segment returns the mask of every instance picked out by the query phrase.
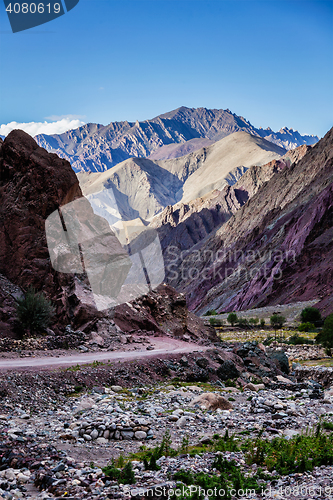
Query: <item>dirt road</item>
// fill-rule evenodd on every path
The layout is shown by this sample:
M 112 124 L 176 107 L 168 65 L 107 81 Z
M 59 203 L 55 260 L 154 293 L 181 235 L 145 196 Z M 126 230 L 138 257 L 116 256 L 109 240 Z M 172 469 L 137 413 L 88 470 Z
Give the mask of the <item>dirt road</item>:
M 112 362 L 117 361 L 122 362 L 135 359 L 143 359 L 156 357 L 167 354 L 173 354 L 186 353 L 206 350 L 208 347 L 178 340 L 167 337 L 157 337 L 151 342 L 154 347 L 153 351 L 144 349 L 140 350 L 116 351 L 104 351 L 84 353 L 73 353 L 70 355 L 57 356 L 53 357 L 49 356 L 16 358 L 12 359 L 0 360 L 0 371 L 12 370 L 43 369 L 52 369 L 60 367 L 66 367 L 81 364 L 91 363 L 95 361 L 104 362 Z

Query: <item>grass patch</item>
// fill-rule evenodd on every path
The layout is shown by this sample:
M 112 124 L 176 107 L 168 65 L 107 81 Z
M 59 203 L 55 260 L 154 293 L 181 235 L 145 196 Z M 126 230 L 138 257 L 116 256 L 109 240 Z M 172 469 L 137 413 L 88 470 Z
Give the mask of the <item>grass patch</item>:
M 91 367 L 89 368 L 95 368 L 99 366 L 104 366 L 105 364 L 106 363 L 102 362 L 96 360 L 91 363 L 87 364 L 78 364 L 65 369 L 67 370 L 65 371 L 71 371 L 75 372 L 76 371 L 81 371 L 79 370 Z
M 310 366 L 318 366 L 333 367 L 333 358 L 322 358 L 324 359 L 314 360 L 302 360 L 298 361 L 301 365 Z
M 184 485 L 194 485 L 199 486 L 206 491 L 210 489 L 214 490 L 216 487 L 217 494 L 214 498 L 228 500 L 232 498 L 230 492 L 230 488 L 234 488 L 237 492 L 249 490 L 258 492 L 261 491 L 262 485 L 257 483 L 257 476 L 247 477 L 242 473 L 234 460 L 228 461 L 222 458 L 222 456 L 218 456 L 213 463 L 213 467 L 220 473 L 212 475 L 204 473 L 199 473 L 193 474 L 189 471 L 179 471 L 174 475 L 174 479 L 181 481 Z M 198 492 L 194 492 L 191 496 L 191 491 L 187 490 L 184 496 L 177 497 L 181 499 L 190 498 L 193 500 L 195 499 L 204 498 Z
M 303 473 L 306 471 L 312 471 L 315 466 L 328 465 L 333 465 L 333 434 L 329 435 L 322 432 L 321 426 L 319 423 L 315 430 L 310 431 L 302 435 L 296 436 L 287 441 L 284 437 L 277 437 L 270 441 L 266 439 L 261 439 L 262 430 L 259 434 L 257 439 L 253 440 L 248 440 L 242 447 L 246 454 L 246 460 L 249 465 L 255 464 L 265 466 L 270 471 L 275 470 L 282 475 L 287 475 L 293 473 Z

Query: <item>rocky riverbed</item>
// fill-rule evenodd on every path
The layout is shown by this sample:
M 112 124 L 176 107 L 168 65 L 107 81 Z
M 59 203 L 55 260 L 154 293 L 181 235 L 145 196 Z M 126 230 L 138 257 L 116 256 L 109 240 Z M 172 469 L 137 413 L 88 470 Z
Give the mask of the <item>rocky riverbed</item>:
M 1 376 L 0 447 L 0 498 L 12 499 L 23 498 L 34 500 L 47 498 L 88 499 L 127 498 L 131 494 L 133 498 L 146 498 L 149 490 L 150 498 L 163 498 L 159 491 L 167 495 L 180 483 L 173 475 L 180 470 L 196 473 L 202 472 L 212 476 L 218 474 L 214 465 L 218 456 L 235 463 L 246 477 L 252 477 L 259 471 L 256 464 L 249 465 L 245 451 L 215 451 L 209 446 L 219 436 L 232 435 L 237 444 L 259 437 L 270 440 L 279 435 L 287 440 L 315 428 L 321 420 L 333 424 L 333 387 L 305 377 L 297 383 L 293 373 L 289 375 L 278 370 L 265 371 L 265 376 L 259 377 L 256 359 L 260 354 L 262 363 L 268 359 L 259 346 L 247 343 L 228 347 L 229 358 L 222 362 L 216 357 L 225 355 L 221 349 L 168 359 L 149 361 L 141 366 L 142 376 L 140 384 L 130 377 L 139 366 L 122 366 L 117 369 L 104 366 L 92 366 L 79 369 L 39 373 L 13 372 Z M 302 486 L 307 495 L 301 498 L 333 498 L 333 467 L 329 464 L 309 472 L 284 475 L 271 471 L 268 479 L 258 479 L 267 492 L 250 492 L 247 498 L 299 498 L 298 494 L 289 495 L 287 488 Z M 133 454 L 131 458 L 135 484 L 121 484 L 105 475 L 101 468 L 123 455 L 125 460 Z M 168 434 L 171 447 L 179 452 L 173 456 L 162 455 L 157 461 L 157 470 L 150 470 L 143 461 L 140 451 L 160 445 Z M 217 371 L 231 359 L 236 363 L 239 376 L 232 381 L 215 376 Z M 195 366 L 199 380 L 206 371 L 211 379 L 204 381 L 186 382 L 187 373 L 194 373 Z M 242 373 L 239 359 L 230 357 L 235 351 L 241 360 L 251 358 Z M 170 377 L 170 372 L 163 372 L 163 366 L 173 370 Z

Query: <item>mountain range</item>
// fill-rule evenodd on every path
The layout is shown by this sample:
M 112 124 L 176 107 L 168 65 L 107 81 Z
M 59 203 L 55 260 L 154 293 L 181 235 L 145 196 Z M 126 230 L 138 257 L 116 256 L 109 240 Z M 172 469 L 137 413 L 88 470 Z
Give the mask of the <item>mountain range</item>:
M 272 143 L 289 150 L 304 144 L 311 145 L 318 141 L 318 137 L 311 135 L 302 135 L 298 132 L 285 127 L 276 132 L 268 128 L 264 129 L 254 127 L 250 122 L 228 110 L 180 107 L 180 108 L 158 116 L 150 120 L 131 122 L 115 122 L 105 125 L 89 123 L 83 126 L 59 135 L 52 135 L 40 134 L 35 139 L 39 145 L 48 151 L 54 153 L 70 162 L 75 172 L 87 171 L 96 172 L 106 171 L 121 162 L 132 157 L 143 158 L 149 157 L 153 160 L 162 160 L 179 157 L 201 149 L 235 132 L 243 131 L 255 136 L 263 138 Z
M 232 185 L 253 165 L 259 166 L 284 155 L 286 150 L 262 138 L 243 132 L 235 132 L 209 146 L 181 157 L 165 160 L 155 160 L 140 158 L 132 158 L 120 163 L 111 169 L 100 173 L 79 173 L 78 176 L 83 194 L 87 197 L 97 213 L 108 219 L 111 225 L 121 218 L 125 220 L 140 218 L 146 220 L 150 219 L 168 206 L 180 203 L 186 203 L 203 196 L 216 189 L 220 190 L 227 185 Z
M 45 292 L 56 308 L 56 322 L 52 327 L 61 332 L 66 324 L 87 331 L 118 331 L 110 321 L 108 310 L 97 311 L 86 273 L 75 272 L 67 274 L 52 268 L 45 231 L 45 224 L 51 214 L 72 202 L 82 198 L 85 207 L 83 226 L 90 235 L 102 228 L 114 242 L 119 234 L 125 234 L 127 239 L 120 242 L 124 249 L 134 253 L 138 247 L 144 256 L 146 247 L 141 245 L 157 232 L 164 259 L 166 291 L 175 298 L 170 311 L 185 297 L 190 311 L 200 315 L 211 309 L 222 312 L 317 299 L 317 306 L 325 316 L 333 311 L 333 128 L 315 145 L 303 145 L 288 150 L 255 134 L 239 130 L 214 140 L 206 137 L 194 142 L 201 148 L 174 159 L 170 148 L 167 159 L 132 157 L 103 172 L 82 172 L 76 175 L 68 161 L 48 152 L 22 131 L 12 131 L 0 145 L 0 271 L 5 288 L 0 286 L 0 330 L 14 332 L 15 296 L 30 285 Z M 117 306 L 123 318 L 129 315 L 128 307 L 144 329 L 158 331 L 158 322 L 140 316 L 145 307 L 137 311 L 130 302 Z M 97 245 L 92 255 L 102 260 L 104 248 Z M 116 225 L 126 220 L 124 233 Z M 152 256 L 148 254 L 150 266 L 155 265 Z M 187 322 L 182 333 L 192 328 Z M 114 225 L 116 234 L 111 231 L 109 224 Z M 195 315 L 185 316 L 194 321 Z M 13 290 L 9 295 L 4 288 Z

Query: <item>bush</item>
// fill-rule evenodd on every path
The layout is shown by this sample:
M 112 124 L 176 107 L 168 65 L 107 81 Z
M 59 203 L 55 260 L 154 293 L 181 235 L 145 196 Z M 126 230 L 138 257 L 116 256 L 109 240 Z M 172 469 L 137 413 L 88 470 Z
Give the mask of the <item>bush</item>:
M 314 329 L 315 327 L 313 323 L 307 322 L 305 323 L 301 323 L 298 328 L 298 331 L 301 332 L 309 332 L 309 331 Z
M 228 315 L 227 320 L 233 327 L 236 322 L 237 324 L 238 319 L 237 315 L 235 314 L 237 313 L 232 312 Z
M 235 381 L 231 380 L 232 379 L 227 379 L 225 382 L 225 386 L 228 387 L 236 387 L 236 385 Z
M 54 316 L 55 310 L 50 301 L 41 293 L 36 292 L 33 287 L 29 287 L 23 299 L 18 299 L 17 312 L 18 319 L 22 327 L 31 331 L 29 332 L 37 332 L 43 330 L 49 325 L 52 318 Z
M 103 468 L 102 470 L 107 477 L 112 480 L 117 480 L 119 484 L 132 484 L 136 483 L 134 473 L 132 469 L 132 463 L 130 460 L 122 469 L 118 469 L 115 465 L 114 459 L 111 464 Z
M 292 336 L 291 336 L 287 342 L 285 343 L 292 345 L 313 344 L 314 343 L 313 340 L 309 339 L 305 337 L 300 336 L 296 334 Z
M 204 315 L 204 316 L 208 316 L 217 315 L 217 314 L 216 310 L 212 309 L 213 310 L 208 310 Z
M 223 326 L 223 320 L 217 318 L 211 317 L 209 320 L 210 325 L 213 326 Z
M 260 326 L 263 327 L 265 326 L 265 319 L 261 319 L 260 322 Z
M 312 323 L 316 325 L 316 324 L 321 322 L 321 314 L 319 310 L 317 308 L 313 307 L 307 307 L 301 311 L 301 319 L 302 323 Z
M 238 326 L 242 327 L 244 328 L 249 327 L 249 323 L 247 319 L 245 318 L 239 318 L 238 321 Z
M 316 343 L 319 343 L 323 345 L 326 349 L 330 349 L 333 348 L 333 314 L 331 314 L 325 319 L 323 328 L 321 332 L 316 336 Z
M 253 325 L 257 325 L 259 323 L 259 319 L 257 318 L 250 318 L 249 321 L 249 323 Z

